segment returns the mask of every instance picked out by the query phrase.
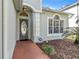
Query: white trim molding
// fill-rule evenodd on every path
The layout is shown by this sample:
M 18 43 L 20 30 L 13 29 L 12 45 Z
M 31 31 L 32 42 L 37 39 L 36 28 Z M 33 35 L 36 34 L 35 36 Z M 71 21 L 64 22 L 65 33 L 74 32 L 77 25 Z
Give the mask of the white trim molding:
M 49 18 L 52 19 L 54 18 L 52 17 L 48 17 L 47 15 L 47 36 L 51 36 L 53 34 L 49 34 L 48 26 L 49 28 L 48 24 L 49 20 L 48 22 Z
M 60 32 L 60 28 L 59 28 L 59 33 L 54 33 L 54 29 L 53 29 L 53 33 L 49 34 L 49 28 L 48 27 L 49 27 L 48 25 L 49 25 L 49 19 L 52 19 L 52 22 L 54 22 L 54 17 L 57 15 L 58 15 L 60 19 L 59 20 L 60 20 L 59 22 L 59 25 L 60 25 L 61 17 L 59 14 L 54 14 L 54 16 L 51 17 L 50 16 L 47 16 L 47 36 L 60 35 L 60 34 L 63 34 Z M 64 30 L 64 27 L 63 27 L 63 30 Z M 63 20 L 64 21 L 64 20 Z M 54 27 L 54 26 L 53 26 Z M 60 26 L 59 27 L 60 27 Z
M 22 4 L 29 7 L 34 11 L 32 12 L 37 12 L 41 13 L 42 12 L 42 8 L 39 10 L 38 10 L 31 5 L 26 3 L 24 3 Z
M 56 13 L 53 15 L 53 19 L 56 15 L 59 16 L 59 17 L 61 21 L 61 15 L 60 15 Z
M 28 17 L 23 16 L 25 17 L 21 16 L 20 15 L 21 12 L 19 12 L 18 15 L 18 28 L 17 26 L 18 30 L 18 39 L 16 40 L 20 40 L 20 33 L 19 35 L 20 29 L 19 30 L 20 26 L 19 28 L 20 20 L 21 19 L 29 20 L 28 21 L 28 31 L 29 29 L 28 34 L 28 39 L 31 39 L 30 30 L 30 24 L 31 18 L 30 20 L 30 15 L 27 11 L 26 13 L 28 14 Z

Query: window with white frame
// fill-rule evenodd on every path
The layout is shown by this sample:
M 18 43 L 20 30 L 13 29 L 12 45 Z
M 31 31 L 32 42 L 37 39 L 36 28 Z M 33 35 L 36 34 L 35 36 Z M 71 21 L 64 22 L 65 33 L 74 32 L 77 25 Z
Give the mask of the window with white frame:
M 60 33 L 63 33 L 64 28 L 63 30 L 64 26 L 64 20 L 60 20 Z
M 53 24 L 52 25 L 53 20 L 49 18 L 48 25 L 49 30 L 49 34 L 52 34 L 53 32 L 53 26 L 52 28 Z
M 48 34 L 59 33 L 63 33 L 64 21 L 65 20 L 60 20 L 60 17 L 57 15 L 55 15 L 54 18 L 49 17 L 48 20 Z

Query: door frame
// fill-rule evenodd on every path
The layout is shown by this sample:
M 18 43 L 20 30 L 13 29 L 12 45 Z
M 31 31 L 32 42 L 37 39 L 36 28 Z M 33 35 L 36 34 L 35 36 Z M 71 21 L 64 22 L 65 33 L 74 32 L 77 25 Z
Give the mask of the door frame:
M 19 16 L 18 25 L 18 37 L 19 39 L 17 40 L 20 40 L 20 25 L 19 27 L 20 23 L 20 19 L 23 19 L 28 20 L 28 39 L 31 39 L 30 30 L 30 17 L 28 16 L 29 17 Z
M 20 39 L 20 40 L 24 40 L 28 39 L 28 34 L 29 36 L 28 32 L 29 33 L 28 27 L 29 29 L 28 24 L 28 19 L 19 19 L 20 24 L 19 25 L 20 28 L 18 29 L 20 30 L 19 33 L 20 37 L 19 35 Z M 21 30 L 22 23 L 24 20 L 27 26 L 27 30 L 25 36 L 24 34 L 24 38 Z

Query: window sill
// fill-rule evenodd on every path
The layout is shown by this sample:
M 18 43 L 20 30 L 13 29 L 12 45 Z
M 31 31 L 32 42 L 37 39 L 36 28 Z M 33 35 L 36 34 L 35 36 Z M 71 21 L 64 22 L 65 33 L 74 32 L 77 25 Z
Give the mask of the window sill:
M 47 36 L 51 36 L 62 35 L 64 33 L 55 33 L 51 34 L 47 34 Z

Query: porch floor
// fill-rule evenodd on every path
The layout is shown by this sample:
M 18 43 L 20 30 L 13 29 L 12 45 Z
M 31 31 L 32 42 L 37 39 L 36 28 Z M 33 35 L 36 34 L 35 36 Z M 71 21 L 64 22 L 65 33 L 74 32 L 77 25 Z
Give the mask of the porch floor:
M 15 49 L 13 54 L 13 58 L 11 59 L 49 59 L 49 58 L 38 46 L 34 43 L 30 41 L 17 41 Z

